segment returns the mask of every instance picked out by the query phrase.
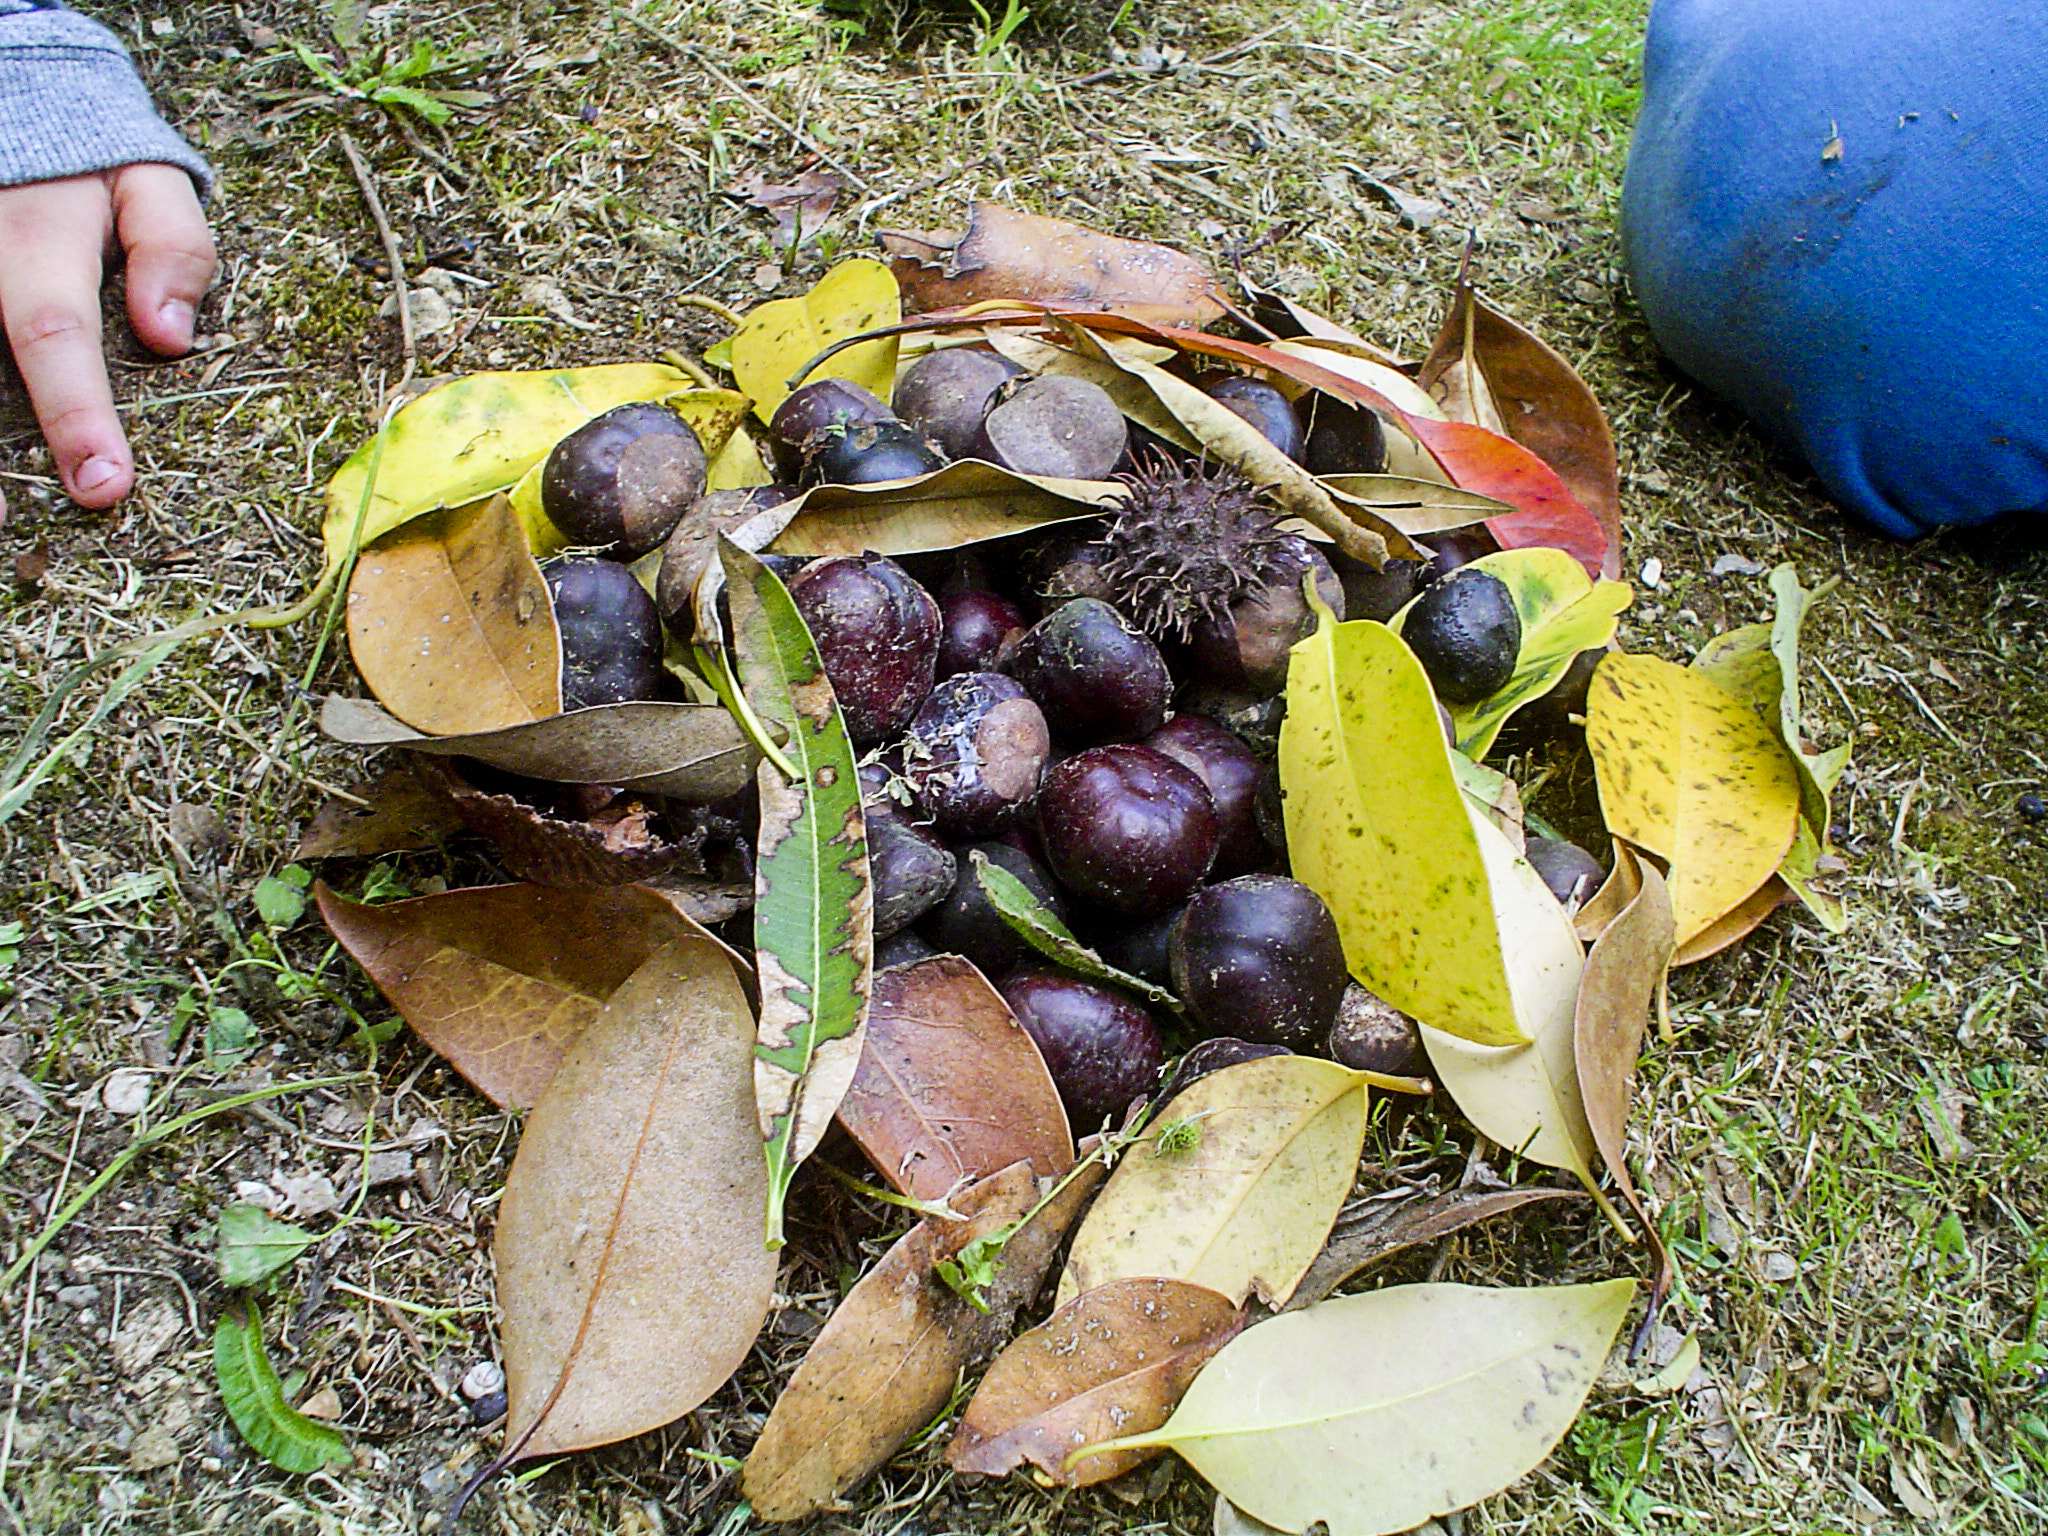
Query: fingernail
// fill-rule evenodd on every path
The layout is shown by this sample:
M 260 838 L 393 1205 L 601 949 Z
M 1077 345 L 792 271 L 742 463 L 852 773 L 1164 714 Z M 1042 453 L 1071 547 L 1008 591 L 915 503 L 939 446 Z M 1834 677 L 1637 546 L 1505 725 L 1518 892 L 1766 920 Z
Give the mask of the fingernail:
M 81 492 L 90 493 L 104 486 L 115 478 L 121 471 L 118 463 L 101 457 L 94 457 L 81 465 L 74 479 L 75 488 Z
M 160 307 L 160 317 L 181 335 L 190 335 L 194 324 L 195 312 L 193 304 L 180 300 L 169 300 Z

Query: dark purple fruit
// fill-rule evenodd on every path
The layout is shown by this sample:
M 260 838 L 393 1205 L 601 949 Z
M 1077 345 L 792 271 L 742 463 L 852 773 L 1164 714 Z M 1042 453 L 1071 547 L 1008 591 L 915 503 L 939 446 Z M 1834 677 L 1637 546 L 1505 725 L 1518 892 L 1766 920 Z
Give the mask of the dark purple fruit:
M 558 558 L 542 564 L 561 636 L 563 706 L 565 710 L 656 698 L 662 690 L 664 641 L 656 604 L 624 565 L 600 558 Z
M 1171 931 L 1180 914 L 1180 908 L 1174 907 L 1154 916 L 1135 921 L 1125 918 L 1111 924 L 1107 931 L 1093 933 L 1095 951 L 1111 966 L 1163 988 L 1171 988 L 1170 951 Z
M 1161 753 L 1132 743 L 1094 747 L 1062 762 L 1048 774 L 1039 796 L 1038 821 L 1048 863 L 1061 881 L 1086 898 L 1117 911 L 1140 916 L 1157 913 L 1185 899 L 1199 886 L 1214 858 L 1219 826 L 1210 794 L 1196 773 Z
M 1030 379 L 1007 392 L 983 419 L 974 455 L 1023 474 L 1093 480 L 1108 479 L 1125 453 L 1127 437 L 1123 414 L 1109 394 L 1099 386 L 1077 378 L 1049 376 Z
M 972 457 L 983 418 L 997 389 L 1027 370 L 994 352 L 975 347 L 952 347 L 928 354 L 910 364 L 897 379 L 891 400 L 896 416 L 935 442 L 950 459 Z
M 1257 1043 L 1232 1037 L 1215 1037 L 1195 1043 L 1175 1064 L 1160 1087 L 1157 1097 L 1161 1104 L 1170 1105 L 1173 1098 L 1201 1079 L 1215 1072 L 1252 1060 L 1292 1053 L 1284 1046 Z
M 876 555 L 820 559 L 805 566 L 790 583 L 790 595 L 814 638 L 854 743 L 866 745 L 902 731 L 923 704 L 933 684 L 939 637 L 939 611 L 935 601 L 890 559 Z
M 1256 794 L 1266 766 L 1240 737 L 1203 715 L 1180 713 L 1144 741 L 1145 745 L 1170 757 L 1196 773 L 1210 793 L 1217 815 L 1220 838 L 1210 873 L 1213 879 L 1229 879 L 1269 865 L 1274 852 L 1259 827 L 1255 811 Z
M 1430 1071 L 1427 1053 L 1415 1021 L 1355 982 L 1345 990 L 1325 1047 L 1330 1057 L 1348 1068 L 1400 1077 L 1426 1077 Z
M 1020 637 L 1005 667 L 1042 707 L 1061 740 L 1088 744 L 1134 740 L 1151 733 L 1164 723 L 1173 683 L 1156 643 L 1130 626 L 1109 604 L 1094 598 L 1076 598 L 1055 609 Z
M 918 926 L 925 939 L 938 951 L 962 954 L 992 979 L 1000 980 L 1036 952 L 1011 928 L 982 891 L 973 856 L 978 853 L 1019 880 L 1039 901 L 1064 919 L 1065 906 L 1049 873 L 1033 857 L 1003 842 L 988 841 L 963 845 L 957 850 L 956 875 L 951 889 Z
M 904 773 L 918 800 L 946 837 L 991 837 L 1011 827 L 1037 792 L 1051 751 L 1045 715 L 1017 681 L 997 673 L 963 673 L 939 681 L 905 731 Z
M 1332 557 L 1343 585 L 1346 618 L 1386 623 L 1419 592 L 1430 573 L 1426 561 L 1389 558 L 1379 571 L 1360 561 L 1339 555 Z
M 1302 462 L 1315 475 L 1378 474 L 1385 468 L 1385 428 L 1379 417 L 1368 408 L 1351 404 L 1312 390 L 1299 403 L 1305 438 Z
M 1303 456 L 1304 436 L 1300 420 L 1293 405 L 1281 391 L 1265 381 L 1234 373 L 1207 374 L 1196 380 L 1197 387 L 1255 427 L 1274 447 L 1291 460 L 1299 461 Z
M 941 468 L 946 461 L 931 444 L 908 425 L 890 420 L 825 430 L 807 442 L 801 479 L 810 484 L 862 485 L 913 478 Z
M 1415 541 L 1432 552 L 1423 581 L 1432 582 L 1486 555 L 1499 552 L 1499 545 L 1482 524 L 1425 537 Z
M 1018 606 L 995 592 L 970 587 L 945 593 L 940 599 L 941 635 L 936 674 L 942 678 L 964 672 L 995 671 L 1007 647 L 1022 634 L 1029 621 Z
M 874 936 L 878 940 L 892 936 L 917 921 L 952 891 L 958 873 L 954 854 L 926 832 L 890 813 L 867 815 L 868 852 L 872 884 Z
M 915 963 L 939 953 L 913 929 L 906 929 L 885 939 L 877 939 L 873 953 L 873 968 L 878 971 Z
M 1002 988 L 1004 997 L 1041 1052 L 1077 1134 L 1098 1129 L 1106 1122 L 1119 1123 L 1132 1101 L 1153 1091 L 1163 1064 L 1163 1049 L 1159 1027 L 1148 1012 L 1131 1000 L 1104 987 L 1064 975 L 1034 969 L 1012 977 Z
M 1452 705 L 1477 703 L 1497 692 L 1512 678 L 1520 653 L 1522 625 L 1506 584 L 1489 572 L 1479 568 L 1462 568 L 1429 585 L 1407 610 L 1400 634 L 1422 665 L 1439 700 Z
M 542 511 L 572 545 L 601 548 L 618 560 L 630 561 L 660 546 L 705 488 L 707 457 L 696 432 L 676 412 L 653 402 L 633 402 L 610 409 L 562 438 L 548 455 L 540 479 Z
M 804 385 L 785 398 L 769 419 L 769 435 L 778 465 L 785 476 L 795 478 L 811 440 L 826 432 L 860 424 L 894 420 L 888 406 L 864 387 L 846 380 L 826 377 Z
M 1315 1046 L 1328 1035 L 1349 979 L 1336 923 L 1322 899 L 1306 885 L 1277 875 L 1249 875 L 1203 889 L 1189 903 L 1171 941 L 1174 990 L 1204 1031 L 1300 1049 Z
M 1526 839 L 1525 857 L 1557 899 L 1570 910 L 1575 911 L 1586 903 L 1604 884 L 1608 874 L 1596 856 L 1575 844 L 1567 841 L 1531 836 Z
M 1292 646 L 1314 633 L 1318 620 L 1302 589 L 1303 579 L 1313 572 L 1317 594 L 1340 622 L 1346 616 L 1343 587 L 1326 557 L 1315 546 L 1295 535 L 1282 538 L 1283 562 L 1291 579 L 1256 587 L 1232 605 L 1223 619 L 1204 617 L 1196 622 L 1188 642 L 1189 663 L 1213 683 L 1256 696 L 1273 696 L 1285 687 Z
M 757 512 L 795 497 L 796 489 L 778 484 L 707 492 L 691 505 L 663 544 L 655 595 L 663 622 L 676 637 L 687 642 L 695 636 L 695 621 L 691 606 L 692 593 L 707 563 L 717 558 L 717 535 L 730 532 Z

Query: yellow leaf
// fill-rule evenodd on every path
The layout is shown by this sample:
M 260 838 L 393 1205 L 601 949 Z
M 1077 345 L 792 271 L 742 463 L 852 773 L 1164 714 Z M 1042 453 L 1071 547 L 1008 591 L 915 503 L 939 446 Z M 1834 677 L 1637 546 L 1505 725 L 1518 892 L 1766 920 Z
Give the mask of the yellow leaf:
M 755 412 L 764 423 L 790 391 L 789 378 L 834 342 L 900 322 L 902 309 L 896 279 L 885 264 L 870 258 L 853 258 L 834 267 L 805 296 L 771 301 L 753 309 L 731 341 L 731 368 L 741 390 L 753 399 Z M 893 336 L 841 350 L 807 378 L 811 380 L 830 377 L 851 380 L 887 401 L 892 389 L 898 346 Z
M 1058 1290 L 1058 1306 L 1113 1279 L 1156 1275 L 1205 1286 L 1240 1303 L 1254 1290 L 1273 1307 L 1283 1304 L 1324 1243 L 1351 1185 L 1366 1127 L 1367 1088 L 1364 1076 L 1328 1061 L 1299 1055 L 1251 1060 L 1205 1076 L 1175 1098 L 1120 1161 L 1078 1232 Z
M 1646 656 L 1616 654 L 1606 657 L 1592 677 L 1586 738 L 1594 759 L 1604 819 L 1612 832 L 1668 861 L 1679 948 L 1745 902 L 1776 871 L 1793 842 L 1800 806 L 1800 782 L 1794 763 L 1772 730 L 1749 706 L 1698 671 Z
M 344 559 L 359 515 L 364 518 L 359 540 L 363 546 L 421 513 L 509 490 L 568 432 L 615 405 L 674 394 L 692 381 L 666 364 L 616 364 L 577 370 L 479 373 L 430 390 L 400 409 L 381 432 L 362 445 L 329 481 L 322 535 L 330 566 Z
M 1546 893 L 1500 832 L 1467 813 L 1426 676 L 1408 648 L 1382 624 L 1362 622 L 1327 626 L 1294 649 L 1279 749 L 1287 836 L 1295 876 L 1319 892 L 1335 916 L 1352 973 L 1366 987 L 1424 1024 L 1482 1045 L 1505 1046 L 1529 1041 L 1563 1009 L 1567 1018 L 1583 954 L 1561 907 Z

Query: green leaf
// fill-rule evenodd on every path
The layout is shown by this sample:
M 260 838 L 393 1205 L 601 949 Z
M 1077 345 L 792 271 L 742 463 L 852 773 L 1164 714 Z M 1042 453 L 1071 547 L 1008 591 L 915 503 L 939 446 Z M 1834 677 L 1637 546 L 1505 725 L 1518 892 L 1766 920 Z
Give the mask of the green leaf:
M 18 921 L 0 923 L 0 973 L 10 970 L 19 958 L 20 948 L 26 936 L 25 923 Z
M 1335 916 L 1350 971 L 1365 987 L 1420 1022 L 1481 1045 L 1506 1046 L 1529 1041 L 1561 1018 L 1568 1022 L 1584 952 L 1567 918 L 1500 832 L 1468 809 L 1441 729 L 1428 679 L 1406 645 L 1385 626 L 1364 621 L 1324 627 L 1293 650 L 1279 750 L 1288 845 L 1295 876 L 1320 894 Z
M 1479 703 L 1450 707 L 1459 749 L 1477 762 L 1485 757 L 1508 718 L 1555 687 L 1582 651 L 1604 647 L 1613 639 L 1618 614 L 1632 602 L 1632 590 L 1624 583 L 1605 580 L 1594 582 L 1577 558 L 1557 548 L 1537 547 L 1495 553 L 1471 562 L 1505 583 L 1522 626 L 1522 641 L 1513 675 L 1501 689 Z M 1405 606 L 1390 623 L 1399 634 L 1408 610 Z
M 252 1287 L 293 1262 L 304 1249 L 319 1240 L 317 1234 L 273 1218 L 261 1205 L 237 1204 L 223 1208 L 218 1225 L 217 1261 L 223 1283 L 236 1288 Z
M 231 1304 L 217 1326 L 214 1343 L 216 1376 L 224 1406 L 245 1440 L 261 1456 L 286 1472 L 306 1474 L 354 1460 L 349 1446 L 339 1433 L 294 1411 L 286 1401 L 281 1384 L 265 1353 L 258 1314 L 252 1303 Z
M 276 876 L 267 876 L 258 883 L 253 894 L 259 917 L 270 927 L 280 929 L 287 928 L 298 921 L 306 905 L 306 893 L 312 878 L 310 872 L 302 866 L 291 865 Z
M 233 1065 L 247 1058 L 257 1046 L 257 1034 L 250 1016 L 243 1010 L 214 1004 L 209 1009 L 203 1049 L 209 1065 L 220 1067 Z
M 364 517 L 359 543 L 366 544 L 423 512 L 465 503 L 510 488 L 567 433 L 610 408 L 630 401 L 661 398 L 690 388 L 690 378 L 665 364 L 615 364 L 577 370 L 489 372 L 470 375 L 429 391 L 402 407 L 380 433 L 363 443 L 328 483 L 322 535 L 329 564 L 339 564 L 347 553 L 360 511 Z M 374 488 L 368 481 L 382 442 Z
M 377 87 L 370 92 L 371 99 L 381 105 L 406 107 L 434 126 L 444 126 L 452 117 L 452 110 L 433 95 L 408 86 L 394 84 Z
M 1212 1358 L 1161 1429 L 1084 1448 L 1068 1462 L 1105 1451 L 1163 1445 L 1175 1449 L 1236 1506 L 1269 1525 L 1294 1533 L 1322 1520 L 1331 1536 L 1378 1536 L 1410 1529 L 1498 1492 L 1538 1465 L 1569 1428 L 1600 1370 L 1633 1298 L 1635 1281 L 1620 1278 L 1596 1284 L 1515 1290 L 1433 1284 L 1397 1286 L 1328 1301 L 1247 1328 Z
M 898 284 L 889 267 L 874 258 L 858 257 L 836 265 L 804 296 L 767 302 L 748 312 L 730 347 L 731 368 L 741 391 L 753 399 L 755 414 L 765 423 L 790 392 L 789 378 L 834 342 L 898 324 L 902 316 Z M 887 400 L 892 390 L 899 340 L 893 335 L 840 350 L 804 381 L 833 377 L 851 380 Z
M 859 1063 L 872 964 L 872 907 L 864 822 L 854 750 L 814 642 L 783 583 L 762 562 L 721 536 L 720 554 L 730 600 L 738 681 L 751 708 L 768 726 L 787 732 L 783 753 L 798 775 L 786 776 L 773 760 L 764 760 L 757 773 L 762 817 L 756 847 L 756 902 L 753 921 L 761 1002 L 756 1051 L 756 1093 L 769 1173 L 767 1236 L 770 1247 L 781 1246 L 783 1205 L 795 1169 L 826 1131 Z
M 1036 951 L 1076 974 L 1115 985 L 1181 1012 L 1182 1004 L 1171 992 L 1113 967 L 1080 942 L 1053 911 L 1042 903 L 1020 880 L 976 850 L 969 855 L 978 884 L 1004 922 Z

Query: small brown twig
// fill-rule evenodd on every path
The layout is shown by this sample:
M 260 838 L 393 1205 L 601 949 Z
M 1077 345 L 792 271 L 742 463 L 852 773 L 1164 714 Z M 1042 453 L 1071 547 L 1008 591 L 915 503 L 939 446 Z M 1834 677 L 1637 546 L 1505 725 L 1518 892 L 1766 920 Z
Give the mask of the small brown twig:
M 679 55 L 702 68 L 737 99 L 785 133 L 863 194 L 873 194 L 871 186 L 794 125 L 755 98 L 743 85 L 727 74 L 700 51 L 630 11 L 622 11 L 622 16 Z
M 350 136 L 344 132 L 338 134 L 338 139 L 349 162 L 383 245 L 395 292 L 405 367 L 405 379 L 409 379 L 416 362 L 416 342 L 410 305 L 408 281 L 397 240 L 377 192 L 366 160 Z

